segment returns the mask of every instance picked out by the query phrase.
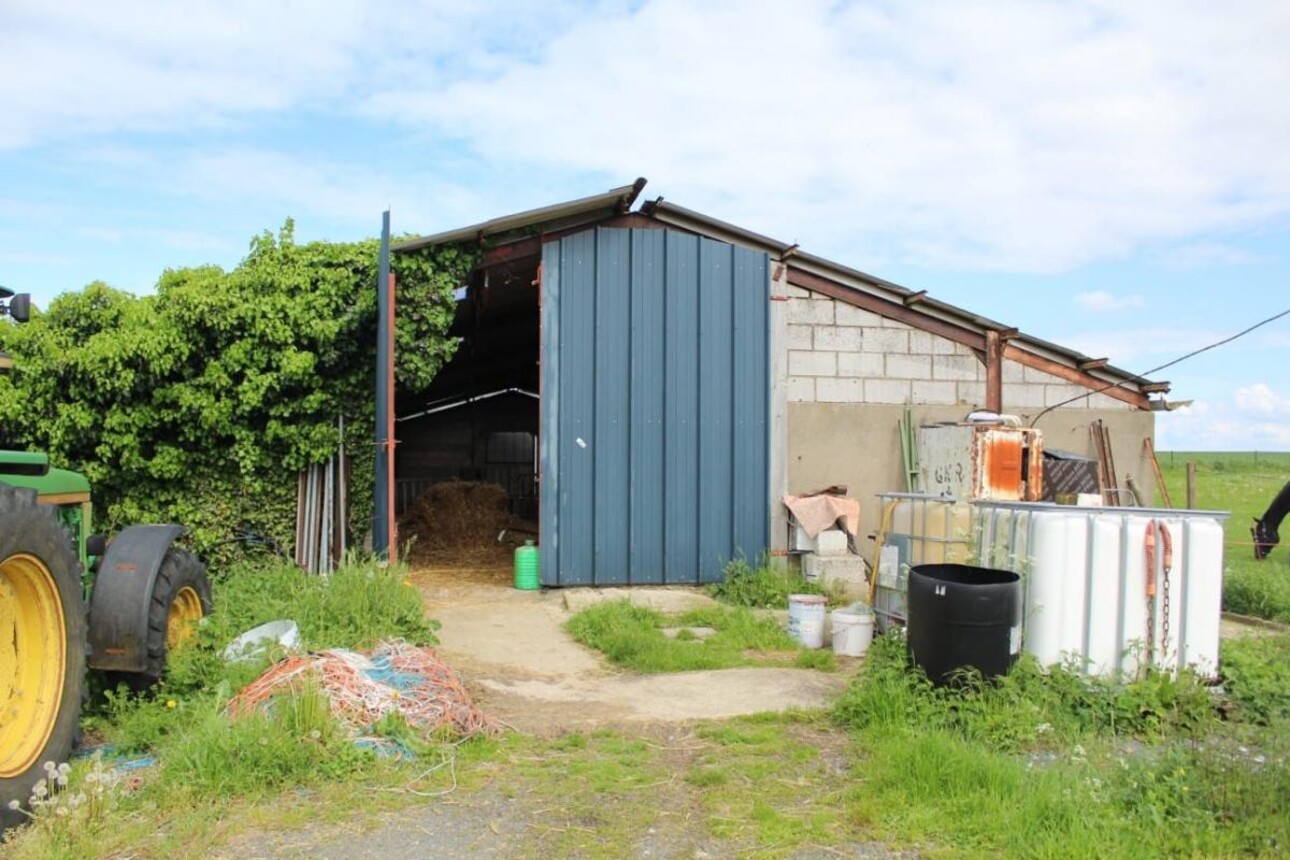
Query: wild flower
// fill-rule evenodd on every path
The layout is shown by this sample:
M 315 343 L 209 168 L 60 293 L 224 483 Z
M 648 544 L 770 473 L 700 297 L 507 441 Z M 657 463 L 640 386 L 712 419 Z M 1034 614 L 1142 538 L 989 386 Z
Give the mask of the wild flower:
M 69 763 L 56 764 L 50 761 L 43 765 L 44 776 L 33 785 L 26 809 L 17 801 L 11 801 L 9 809 L 23 812 L 35 827 L 50 829 L 68 827 L 80 828 L 103 821 L 115 806 L 120 777 L 117 772 L 105 766 L 100 753 L 95 753 L 86 771 L 77 776 Z

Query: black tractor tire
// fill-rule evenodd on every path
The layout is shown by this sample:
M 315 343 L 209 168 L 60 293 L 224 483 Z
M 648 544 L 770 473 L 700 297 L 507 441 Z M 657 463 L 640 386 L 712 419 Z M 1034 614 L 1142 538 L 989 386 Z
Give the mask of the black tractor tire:
M 43 777 L 45 762 L 67 762 L 77 737 L 85 687 L 87 636 L 87 612 L 80 575 L 82 568 L 52 507 L 38 504 L 35 491 L 0 484 L 0 652 L 0 667 L 7 662 L 14 668 L 9 677 L 0 678 L 0 831 L 25 822 L 25 813 L 8 808 L 13 800 L 26 807 L 35 784 Z M 21 671 L 37 660 L 45 661 L 38 676 L 46 680 L 62 671 L 62 685 L 55 682 L 45 692 L 52 696 L 52 714 L 47 710 L 36 719 L 35 735 L 31 719 L 18 716 L 23 694 Z M 34 638 L 29 626 L 36 609 L 55 612 L 62 617 L 62 641 Z M 30 738 L 47 733 L 35 748 L 25 745 Z M 48 665 L 50 658 L 63 665 Z
M 201 619 L 212 612 L 212 591 L 205 567 L 191 552 L 172 545 L 167 552 L 160 567 L 150 596 L 146 650 L 146 666 L 138 679 L 148 686 L 154 684 L 164 676 L 172 643 L 171 614 L 180 611 L 181 596 L 188 590 L 199 601 Z

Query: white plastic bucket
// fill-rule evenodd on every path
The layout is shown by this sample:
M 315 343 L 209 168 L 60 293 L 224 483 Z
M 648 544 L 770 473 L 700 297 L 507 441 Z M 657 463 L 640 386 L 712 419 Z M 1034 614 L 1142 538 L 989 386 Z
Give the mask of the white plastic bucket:
M 841 656 L 859 657 L 864 655 L 871 643 L 874 629 L 874 614 L 866 607 L 853 609 L 852 608 L 835 610 L 832 614 L 832 643 L 834 654 Z
M 232 662 L 246 662 L 254 659 L 267 650 L 275 646 L 280 646 L 288 650 L 292 650 L 299 646 L 300 635 L 297 623 L 292 620 L 284 619 L 263 624 L 239 636 L 229 644 L 223 653 L 224 660 Z
M 825 623 L 825 598 L 821 595 L 796 594 L 789 597 L 788 635 L 804 647 L 810 649 L 817 649 L 823 647 Z

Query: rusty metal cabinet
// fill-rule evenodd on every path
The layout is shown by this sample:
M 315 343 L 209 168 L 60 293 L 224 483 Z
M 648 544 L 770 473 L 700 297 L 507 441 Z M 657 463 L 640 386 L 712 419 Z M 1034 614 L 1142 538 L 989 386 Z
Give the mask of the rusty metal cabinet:
M 1042 432 L 1036 429 L 992 424 L 961 423 L 923 426 L 920 430 L 919 449 L 921 488 L 924 493 L 947 495 L 966 500 L 1031 501 L 1043 498 L 1043 453 Z

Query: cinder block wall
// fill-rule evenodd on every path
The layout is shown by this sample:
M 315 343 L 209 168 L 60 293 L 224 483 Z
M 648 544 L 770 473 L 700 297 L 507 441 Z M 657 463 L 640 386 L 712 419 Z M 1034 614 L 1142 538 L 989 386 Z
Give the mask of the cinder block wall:
M 985 368 L 970 349 L 957 343 L 833 299 L 789 285 L 787 302 L 788 394 L 789 402 L 956 405 L 979 409 L 985 401 Z M 1005 412 L 1035 411 L 1086 393 L 1087 389 L 1046 373 L 1006 360 L 1003 366 Z M 1069 408 L 1124 410 L 1132 407 L 1104 394 L 1095 394 L 1071 404 Z
M 850 495 L 861 500 L 865 535 L 878 528 L 877 493 L 905 490 L 897 424 L 907 403 L 917 424 L 957 420 L 985 404 L 985 368 L 972 351 L 954 342 L 832 299 L 784 284 L 781 288 L 787 298 L 785 334 L 775 346 L 786 357 L 787 439 L 787 492 L 803 492 L 836 483 L 848 484 Z M 1100 393 L 1045 414 L 1039 422 L 1047 447 L 1092 454 L 1088 424 L 1099 417 L 1108 424 L 1120 483 L 1131 474 L 1151 503 L 1152 474 L 1143 454 L 1143 437 L 1154 436 L 1154 416 Z M 1062 379 L 1007 360 L 1003 368 L 1003 411 L 1019 415 L 1025 423 L 1046 407 L 1089 391 Z M 776 549 L 784 546 L 777 528 L 771 532 Z

